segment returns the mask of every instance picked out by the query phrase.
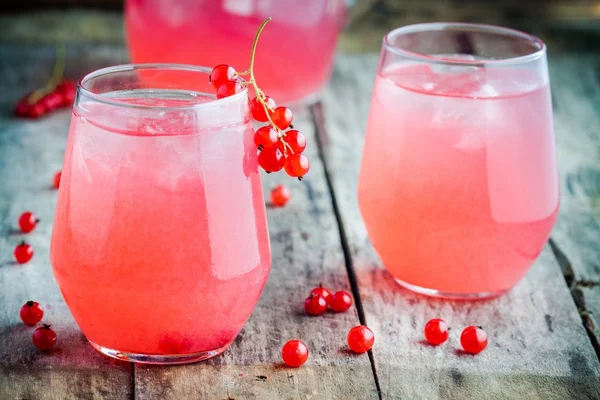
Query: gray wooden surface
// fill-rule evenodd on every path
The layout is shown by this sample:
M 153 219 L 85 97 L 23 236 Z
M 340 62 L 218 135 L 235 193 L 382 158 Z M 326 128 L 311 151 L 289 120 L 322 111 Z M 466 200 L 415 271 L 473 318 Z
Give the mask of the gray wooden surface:
M 301 184 L 280 174 L 264 175 L 264 193 L 280 181 L 292 187 L 293 198 L 286 208 L 268 210 L 274 267 L 257 309 L 235 343 L 224 355 L 204 363 L 173 367 L 138 366 L 105 358 L 89 347 L 69 314 L 52 277 L 47 253 L 56 193 L 49 188 L 53 173 L 60 169 L 70 114 L 64 111 L 38 121 L 15 120 L 9 114 L 10 107 L 21 94 L 42 84 L 53 67 L 54 50 L 52 46 L 0 44 L 0 287 L 0 399 L 122 399 L 131 398 L 158 399 L 363 399 L 370 398 L 449 399 L 480 398 L 587 399 L 600 398 L 600 367 L 596 351 L 598 330 L 593 317 L 600 314 L 599 195 L 600 98 L 597 57 L 562 54 L 550 59 L 562 190 L 562 206 L 552 241 L 525 279 L 510 293 L 492 301 L 465 303 L 428 299 L 398 288 L 382 267 L 367 238 L 356 205 L 356 181 L 377 56 L 339 54 L 333 79 L 325 92 L 323 103 L 297 115 L 296 125 L 308 135 L 311 173 Z M 302 302 L 310 288 L 321 283 L 359 293 L 358 307 L 345 314 L 313 318 L 302 316 Z M 38 352 L 31 344 L 31 330 L 19 322 L 18 309 L 29 299 L 41 301 L 59 336 L 59 346 L 49 354 Z M 125 61 L 126 54 L 120 43 L 111 46 L 78 44 L 69 47 L 68 76 L 75 78 L 96 68 Z M 37 252 L 30 264 L 19 266 L 10 263 L 12 249 L 21 237 L 14 232 L 16 217 L 27 208 L 40 215 L 42 223 L 28 238 Z M 467 324 L 483 324 L 490 335 L 490 347 L 474 358 L 457 351 L 459 330 Z M 368 323 L 377 335 L 373 355 L 349 355 L 344 344 L 347 330 L 361 320 Z M 308 363 L 298 370 L 281 366 L 279 352 L 282 344 L 291 337 L 304 339 L 312 351 Z M 428 318 L 442 316 L 455 328 L 447 345 L 436 348 L 422 344 L 422 327 Z

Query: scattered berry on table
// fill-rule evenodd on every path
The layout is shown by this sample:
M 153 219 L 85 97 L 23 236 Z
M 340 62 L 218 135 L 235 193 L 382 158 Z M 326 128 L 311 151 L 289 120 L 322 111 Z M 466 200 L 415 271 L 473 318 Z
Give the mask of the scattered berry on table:
M 359 325 L 351 329 L 347 336 L 348 347 L 349 346 L 351 350 L 357 353 L 363 353 L 369 351 L 373 346 L 375 337 L 372 331 L 367 327 L 363 325 Z
M 34 326 L 42 320 L 44 313 L 43 309 L 39 303 L 33 301 L 29 301 L 23 305 L 20 311 L 20 316 L 23 322 L 27 325 Z
M 445 342 L 448 338 L 448 327 L 445 321 L 435 318 L 437 319 L 432 319 L 426 323 L 424 330 L 424 334 L 427 341 L 431 344 L 436 346 L 441 344 Z
M 461 334 L 460 341 L 463 348 L 465 352 L 473 354 L 477 354 L 484 350 L 488 343 L 488 338 L 486 332 L 480 327 L 474 326 L 470 326 L 465 328 Z
M 19 264 L 24 264 L 31 260 L 34 254 L 33 249 L 30 245 L 23 241 L 15 247 L 13 254 L 15 259 Z
M 34 345 L 40 350 L 50 350 L 55 346 L 57 339 L 56 333 L 52 330 L 50 325 L 44 324 L 43 326 L 36 329 L 33 333 L 32 337 Z
M 71 106 L 74 101 L 76 93 L 76 85 L 74 82 L 67 80 L 63 80 L 56 86 L 56 91 L 61 94 L 63 103 L 61 104 L 64 106 Z
M 312 296 L 320 295 L 324 297 L 328 305 L 329 305 L 331 298 L 331 292 L 326 288 L 325 288 L 321 285 L 319 285 L 319 287 L 313 289 L 310 293 Z
M 351 295 L 347 292 L 342 290 L 337 292 L 332 295 L 329 301 L 329 308 L 334 312 L 339 313 L 347 311 L 351 306 L 353 302 Z
M 59 188 L 61 179 L 62 172 L 60 171 L 56 173 L 53 178 L 53 187 L 57 189 Z
M 324 314 L 327 310 L 327 302 L 325 298 L 321 295 L 311 295 L 305 299 L 304 306 L 305 310 L 307 314 L 312 316 L 316 316 Z
M 274 207 L 282 207 L 286 205 L 290 199 L 291 195 L 290 190 L 286 186 L 282 185 L 277 185 L 271 192 L 271 201 Z
M 39 220 L 32 212 L 26 211 L 28 212 L 24 212 L 19 218 L 19 222 L 18 220 L 20 230 L 24 233 L 28 233 L 32 231 L 36 226 L 39 221 Z
M 283 361 L 287 366 L 294 367 L 298 367 L 304 364 L 307 360 L 309 355 L 309 351 L 307 346 L 303 342 L 299 340 L 290 340 L 283 346 L 282 351 L 282 357 Z

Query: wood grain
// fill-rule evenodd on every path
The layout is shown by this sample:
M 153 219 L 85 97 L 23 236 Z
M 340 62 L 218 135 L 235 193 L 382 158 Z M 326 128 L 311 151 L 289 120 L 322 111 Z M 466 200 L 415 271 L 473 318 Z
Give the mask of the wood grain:
M 554 59 L 550 70 L 554 101 L 558 159 L 561 176 L 561 207 L 556 226 L 553 232 L 554 243 L 558 250 L 563 252 L 565 257 L 562 264 L 566 271 L 569 285 L 586 327 L 593 340 L 597 354 L 600 354 L 600 328 L 598 324 L 600 313 L 600 115 L 600 56 L 580 56 L 576 58 L 563 55 Z
M 325 183 L 322 166 L 316 153 L 316 143 L 310 120 L 306 112 L 296 112 L 294 125 L 306 135 L 309 144 L 305 153 L 311 161 L 311 170 L 303 181 L 292 180 L 283 173 L 263 175 L 264 198 L 268 199 L 270 189 L 280 182 L 292 189 L 292 199 L 285 208 L 268 208 L 269 229 L 272 247 L 272 269 L 268 282 L 257 307 L 235 343 L 221 356 L 203 363 L 179 367 L 136 366 L 136 398 L 178 399 L 195 397 L 205 399 L 303 399 L 361 399 L 378 398 L 368 355 L 353 355 L 348 352 L 345 340 L 348 329 L 360 323 L 355 309 L 343 314 L 329 314 L 319 317 L 308 317 L 303 314 L 303 301 L 312 288 L 322 283 L 333 290 L 350 290 L 330 197 Z M 302 339 L 310 349 L 309 361 L 302 368 L 290 369 L 281 364 L 280 348 L 289 339 Z
M 0 179 L 1 184 L 0 193 L 0 399 L 123 399 L 132 396 L 131 378 L 132 369 L 130 364 L 111 360 L 99 354 L 89 346 L 73 320 L 54 281 L 49 260 L 49 241 L 56 202 L 56 191 L 51 188 L 53 174 L 61 168 L 70 115 L 69 110 L 61 111 L 39 121 L 25 121 L 12 118 L 8 113 L 15 101 L 26 90 L 41 86 L 47 72 L 52 70 L 54 49 L 45 47 L 38 52 L 20 51 L 16 48 L 2 47 L 0 51 L 0 109 Z M 48 353 L 38 351 L 33 345 L 31 337 L 34 328 L 24 326 L 19 317 L 19 309 L 28 299 L 40 302 L 45 310 L 44 321 L 52 324 L 58 335 L 58 345 Z M 33 210 L 42 221 L 31 234 L 22 236 L 17 233 L 16 220 L 24 210 Z M 34 247 L 35 254 L 31 262 L 21 266 L 12 262 L 12 250 L 22 237 Z M 72 52 L 72 56 L 80 56 L 82 52 Z M 85 61 L 80 66 L 86 67 Z
M 455 302 L 424 298 L 400 288 L 383 268 L 368 239 L 356 202 L 357 179 L 370 98 L 378 57 L 373 54 L 366 56 L 340 55 L 332 81 L 325 94 L 325 123 L 324 151 L 349 244 L 350 253 L 357 277 L 367 321 L 378 338 L 373 353 L 378 377 L 384 398 L 434 399 L 439 398 L 537 398 L 541 399 L 596 398 L 600 395 L 600 365 L 583 327 L 580 318 L 561 271 L 551 251 L 546 248 L 526 278 L 506 295 L 489 301 L 469 302 Z M 490 335 L 490 343 L 487 349 L 475 358 L 460 352 L 458 338 L 463 326 L 482 324 Z M 448 344 L 439 348 L 429 347 L 422 342 L 422 328 L 427 320 L 441 315 L 454 329 Z

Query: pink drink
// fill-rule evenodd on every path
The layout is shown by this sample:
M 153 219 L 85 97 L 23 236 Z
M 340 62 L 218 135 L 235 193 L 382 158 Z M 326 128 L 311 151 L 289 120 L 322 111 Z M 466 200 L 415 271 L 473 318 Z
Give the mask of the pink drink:
M 85 336 L 105 354 L 142 362 L 184 362 L 200 360 L 220 353 L 233 341 L 256 305 L 270 269 L 270 251 L 265 210 L 245 92 L 223 100 L 216 100 L 201 94 L 151 91 L 138 93 L 137 89 L 117 97 L 111 92 L 110 104 L 102 104 L 94 97 L 81 94 L 74 110 L 66 153 L 52 240 L 51 255 L 55 276 L 67 303 Z M 169 80 L 169 74 L 161 74 L 159 81 Z
M 359 183 L 359 204 L 371 241 L 389 272 L 403 285 L 426 294 L 461 297 L 483 297 L 507 291 L 524 276 L 546 243 L 558 212 L 559 197 L 550 96 L 547 74 L 520 67 L 488 68 L 421 63 L 412 61 L 387 62 L 385 55 L 375 83 Z M 445 56 L 459 60 L 463 56 Z
M 231 65 L 239 71 L 249 68 L 250 49 L 258 27 L 265 18 L 271 16 L 273 20 L 261 35 L 256 57 L 256 77 L 262 90 L 281 104 L 306 99 L 320 92 L 331 72 L 334 49 L 345 11 L 343 0 L 172 0 L 126 0 L 126 29 L 131 57 L 134 63 L 166 62 L 213 66 L 224 63 Z

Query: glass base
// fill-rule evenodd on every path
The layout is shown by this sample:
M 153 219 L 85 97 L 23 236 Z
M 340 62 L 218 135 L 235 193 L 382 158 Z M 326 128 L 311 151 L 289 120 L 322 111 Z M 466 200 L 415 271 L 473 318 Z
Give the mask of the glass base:
M 217 349 L 187 354 L 144 354 L 125 352 L 120 351 L 107 348 L 88 340 L 91 345 L 101 353 L 108 356 L 119 360 L 145 364 L 173 365 L 178 364 L 184 364 L 197 362 L 209 359 L 223 353 L 229 346 L 229 344 Z
M 508 291 L 508 289 L 501 290 L 494 292 L 463 293 L 444 292 L 435 289 L 427 288 L 411 284 L 396 278 L 393 279 L 401 286 L 409 290 L 420 294 L 439 298 L 457 300 L 479 300 L 493 298 L 501 295 Z

